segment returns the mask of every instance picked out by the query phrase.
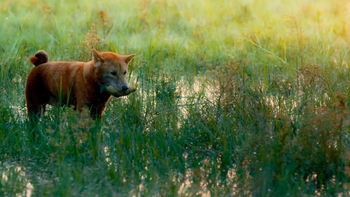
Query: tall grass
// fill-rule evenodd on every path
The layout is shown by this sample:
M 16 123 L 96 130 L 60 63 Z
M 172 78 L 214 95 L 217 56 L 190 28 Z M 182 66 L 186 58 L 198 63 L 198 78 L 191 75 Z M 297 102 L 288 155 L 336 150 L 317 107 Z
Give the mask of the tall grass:
M 192 196 L 200 195 L 227 196 L 235 195 L 244 196 L 349 195 L 350 158 L 349 135 L 349 92 L 350 74 L 348 66 L 349 38 L 349 4 L 345 0 L 295 1 L 230 1 L 226 0 L 214 1 L 167 1 L 155 0 L 105 1 L 90 2 L 86 1 L 2 0 L 0 4 L 0 93 L 0 196 L 28 195 L 41 196 Z M 47 51 L 51 61 L 89 61 L 92 47 L 101 51 L 112 51 L 122 54 L 137 54 L 130 66 L 130 79 L 138 88 L 136 92 L 126 97 L 110 100 L 101 122 L 95 122 L 90 119 L 87 110 L 78 114 L 68 106 L 61 108 L 49 107 L 36 126 L 31 127 L 26 114 L 24 91 L 26 78 L 33 66 L 29 62 L 28 57 L 40 49 Z

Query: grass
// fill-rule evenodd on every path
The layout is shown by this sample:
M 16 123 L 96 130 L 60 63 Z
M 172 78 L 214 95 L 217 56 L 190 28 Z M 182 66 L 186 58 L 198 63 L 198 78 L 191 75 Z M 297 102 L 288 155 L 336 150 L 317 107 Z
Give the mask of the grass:
M 0 196 L 194 196 L 198 195 L 225 196 L 270 196 L 349 195 L 350 183 L 349 109 L 350 95 L 349 89 L 350 77 L 348 54 L 350 41 L 349 6 L 346 0 L 294 1 L 210 1 L 139 0 L 125 1 L 86 1 L 2 0 L 0 4 L 0 67 Z M 130 80 L 138 87 L 137 91 L 127 97 L 110 100 L 101 123 L 90 121 L 87 110 L 79 115 L 70 108 L 48 108 L 37 126 L 31 130 L 26 113 L 24 90 L 26 78 L 33 66 L 29 62 L 29 56 L 41 49 L 49 53 L 50 61 L 73 60 L 89 61 L 91 48 L 123 54 L 137 54 L 130 66 Z M 39 140 L 31 137 L 34 131 Z

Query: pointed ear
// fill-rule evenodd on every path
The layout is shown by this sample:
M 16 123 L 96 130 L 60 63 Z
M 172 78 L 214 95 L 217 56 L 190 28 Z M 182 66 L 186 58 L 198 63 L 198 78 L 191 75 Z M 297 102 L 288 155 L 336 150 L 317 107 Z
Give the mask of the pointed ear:
M 127 64 L 137 55 L 134 54 L 130 54 L 132 55 L 125 56 L 125 61 Z
M 95 66 L 94 64 L 95 67 L 99 67 L 104 61 L 101 57 L 99 52 L 94 49 L 92 49 L 92 58 L 94 62 Z

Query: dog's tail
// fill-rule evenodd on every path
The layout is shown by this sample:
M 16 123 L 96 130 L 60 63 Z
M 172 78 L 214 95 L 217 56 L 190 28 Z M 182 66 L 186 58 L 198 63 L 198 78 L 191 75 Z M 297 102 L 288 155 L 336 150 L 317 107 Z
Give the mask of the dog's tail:
M 49 59 L 47 52 L 43 51 L 44 50 L 40 50 L 34 55 L 36 56 L 32 56 L 30 57 L 30 61 L 33 65 L 37 66 L 44 63 L 47 63 Z

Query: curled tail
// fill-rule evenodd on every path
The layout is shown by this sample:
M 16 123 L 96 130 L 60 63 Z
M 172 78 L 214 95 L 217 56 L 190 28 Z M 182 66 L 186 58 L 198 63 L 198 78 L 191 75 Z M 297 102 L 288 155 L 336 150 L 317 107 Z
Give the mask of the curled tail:
M 35 55 L 36 56 L 31 56 L 30 58 L 30 62 L 36 66 L 41 65 L 39 64 L 47 63 L 49 59 L 47 52 L 46 52 L 42 50 L 38 51 Z

